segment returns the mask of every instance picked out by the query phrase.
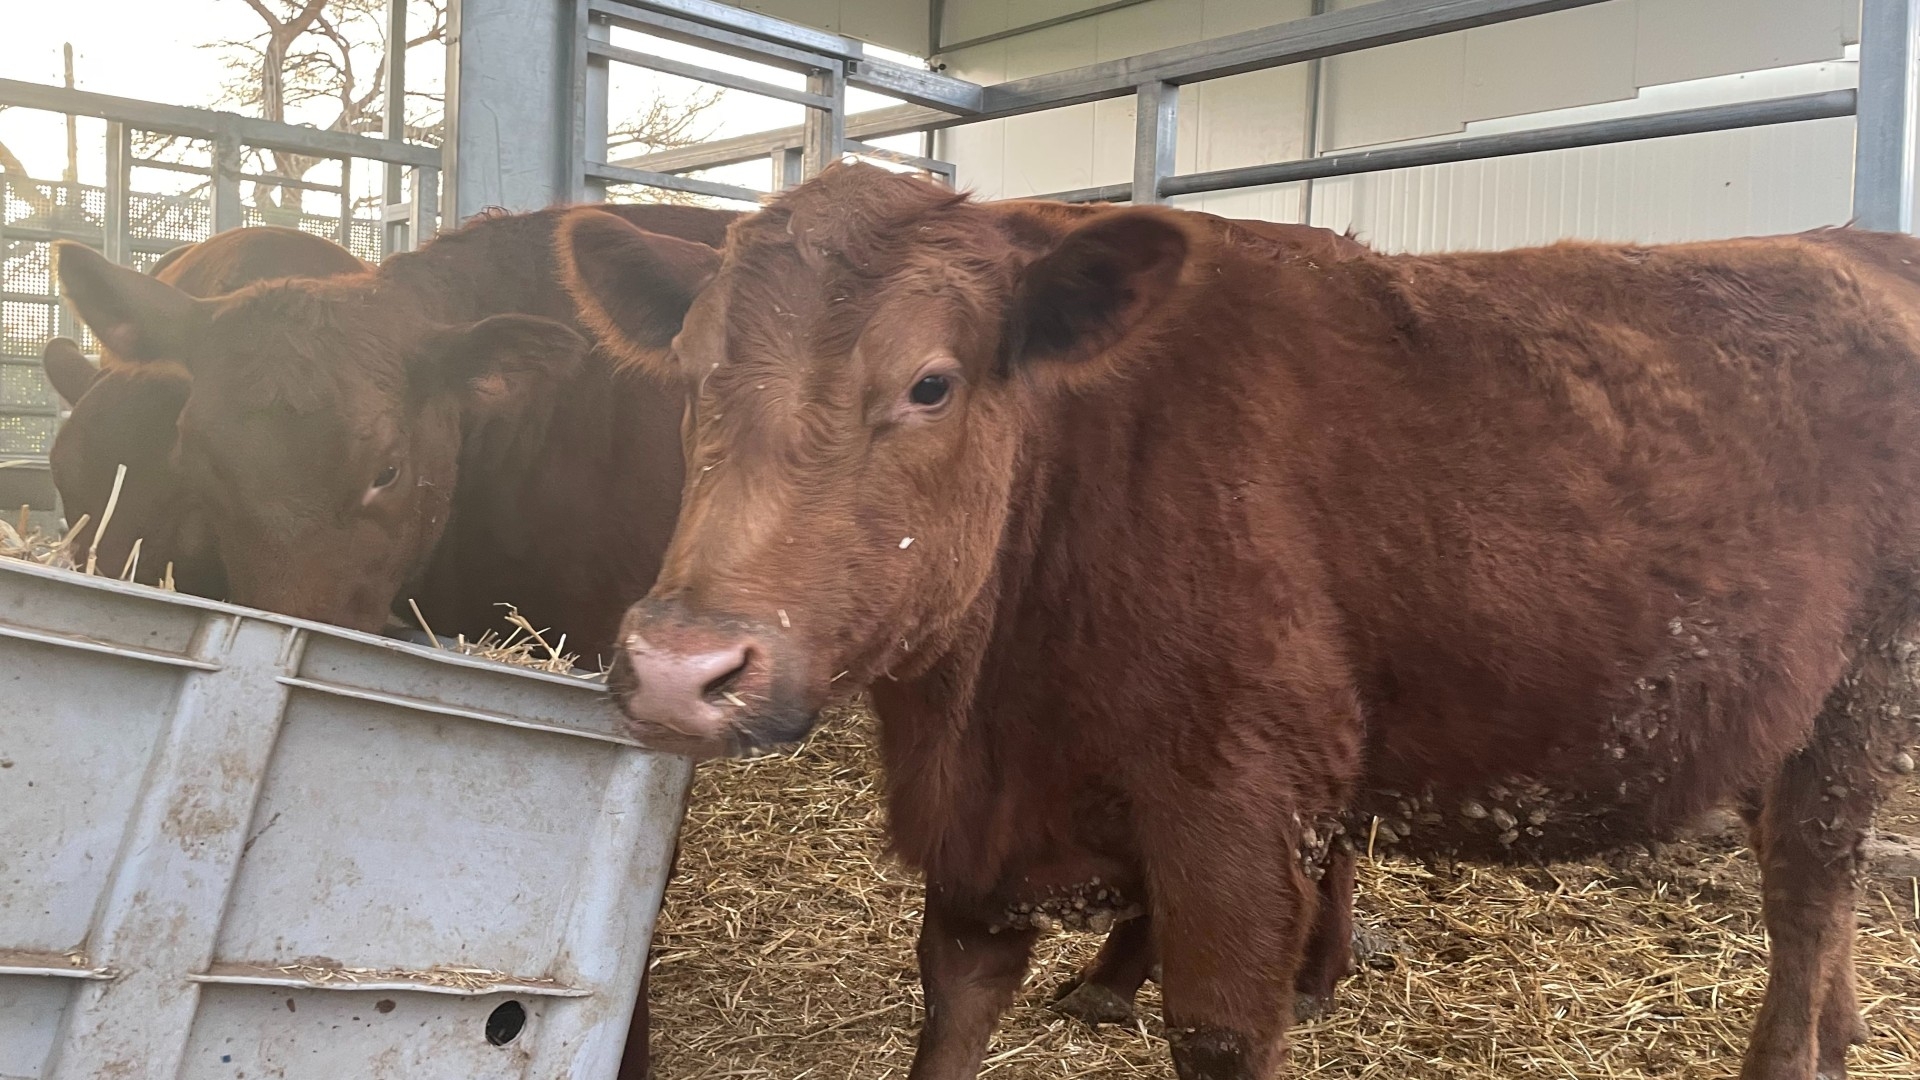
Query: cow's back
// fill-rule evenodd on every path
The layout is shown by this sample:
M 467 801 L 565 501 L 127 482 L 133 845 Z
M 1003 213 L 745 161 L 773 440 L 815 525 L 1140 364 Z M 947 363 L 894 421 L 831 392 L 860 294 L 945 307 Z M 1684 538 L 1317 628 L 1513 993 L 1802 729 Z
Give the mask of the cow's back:
M 1920 339 L 1886 275 L 1920 250 L 1920 241 L 1881 240 L 1873 267 L 1832 243 L 1785 238 L 1646 249 L 1567 245 L 1532 251 L 1426 257 L 1254 253 L 1244 244 L 1213 244 L 1167 339 L 1180 353 L 1135 373 L 1122 406 L 1109 399 L 1066 404 L 1058 446 L 1083 494 L 1064 496 L 1070 513 L 1104 531 L 1093 557 L 1137 560 L 1142 578 L 1171 558 L 1195 572 L 1170 579 L 1164 605 L 1133 595 L 1128 604 L 1172 626 L 1195 624 L 1189 598 L 1219 578 L 1224 635 L 1266 610 L 1330 611 L 1368 719 L 1374 812 L 1442 848 L 1462 841 L 1456 809 L 1500 786 L 1503 767 L 1531 786 L 1547 820 L 1514 849 L 1548 856 L 1668 823 L 1759 779 L 1786 748 L 1803 744 L 1821 699 L 1847 661 L 1832 645 L 1864 617 L 1862 576 L 1920 569 Z

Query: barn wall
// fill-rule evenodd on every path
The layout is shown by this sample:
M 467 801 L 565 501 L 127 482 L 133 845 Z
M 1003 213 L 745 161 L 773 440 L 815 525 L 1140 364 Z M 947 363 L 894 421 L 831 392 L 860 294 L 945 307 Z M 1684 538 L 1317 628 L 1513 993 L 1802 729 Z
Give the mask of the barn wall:
M 1857 0 L 1614 0 L 1595 6 L 1332 59 L 1323 64 L 1318 149 L 1326 152 L 1852 86 L 1856 67 L 1843 56 L 1857 29 Z M 1178 204 L 1225 214 L 1351 227 L 1385 250 L 1512 246 L 1572 236 L 1656 241 L 1786 230 L 1844 221 L 1850 210 L 1852 123 L 1845 119 L 1318 182 L 1184 198 Z M 958 165 L 960 182 L 987 197 L 1011 197 L 1127 181 L 1131 174 L 1133 102 L 1130 98 L 952 129 L 940 136 L 938 153 Z M 1277 23 L 1310 14 L 1312 0 L 1152 0 L 1144 4 L 942 55 L 951 73 L 983 83 L 1027 76 Z M 1178 172 L 1188 172 L 1299 158 L 1308 154 L 1311 64 L 1182 88 Z M 961 41 L 1098 4 L 1097 0 L 946 0 L 942 40 Z M 1337 9 L 1363 0 L 1332 0 Z

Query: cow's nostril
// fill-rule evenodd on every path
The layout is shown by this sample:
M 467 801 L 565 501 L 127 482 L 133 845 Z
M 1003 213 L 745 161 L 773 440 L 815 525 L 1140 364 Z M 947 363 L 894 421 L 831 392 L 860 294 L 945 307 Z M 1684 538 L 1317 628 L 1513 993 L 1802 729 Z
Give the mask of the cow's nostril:
M 739 655 L 738 663 L 707 683 L 703 688 L 703 696 L 710 698 L 724 698 L 730 695 L 733 688 L 746 673 L 751 661 L 751 650 L 743 648 Z

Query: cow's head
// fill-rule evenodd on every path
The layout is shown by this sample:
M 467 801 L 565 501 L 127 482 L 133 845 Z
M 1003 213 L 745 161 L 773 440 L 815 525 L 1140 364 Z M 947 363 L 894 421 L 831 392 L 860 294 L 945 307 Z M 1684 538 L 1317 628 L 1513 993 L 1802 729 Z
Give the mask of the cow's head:
M 169 461 L 177 419 L 191 389 L 186 377 L 173 368 L 122 366 L 98 371 L 70 338 L 55 338 L 44 348 L 43 361 L 49 380 L 72 410 L 50 448 L 51 471 L 69 521 L 85 521 L 74 536 L 73 549 L 80 560 L 92 553 L 100 573 L 116 577 L 131 569 L 134 580 L 154 585 L 166 579 L 169 566 L 176 588 L 202 596 L 224 596 L 224 576 L 203 516 L 195 512 Z M 140 546 L 137 563 L 132 556 L 136 540 Z M 103 520 L 109 525 L 104 533 L 96 533 Z
M 1013 510 L 1028 456 L 1057 400 L 1112 376 L 1163 315 L 1162 302 L 1180 286 L 1189 240 L 1177 214 L 1161 210 L 1087 210 L 982 206 L 917 180 L 861 166 L 835 168 L 734 227 L 723 264 L 710 283 L 676 251 L 593 212 L 578 212 L 563 231 L 563 269 L 589 323 L 637 362 L 654 364 L 696 388 L 687 432 L 688 478 L 679 525 L 654 591 L 626 619 L 614 683 L 638 737 L 655 745 L 697 754 L 739 753 L 804 737 L 822 705 L 879 677 L 923 675 L 978 623 L 1002 546 L 1025 542 Z M 647 299 L 705 285 L 683 322 Z
M 465 435 L 479 425 L 544 416 L 553 399 L 543 388 L 577 365 L 585 345 L 568 326 L 531 315 L 502 315 L 465 325 L 435 325 L 419 314 L 419 299 L 374 274 L 267 282 L 215 299 L 197 299 L 152 278 L 117 267 L 77 244 L 60 246 L 62 290 L 106 348 L 128 365 L 178 363 L 192 375 L 170 454 L 187 498 L 203 511 L 225 565 L 230 600 L 377 633 L 409 579 L 424 567 L 447 522 Z

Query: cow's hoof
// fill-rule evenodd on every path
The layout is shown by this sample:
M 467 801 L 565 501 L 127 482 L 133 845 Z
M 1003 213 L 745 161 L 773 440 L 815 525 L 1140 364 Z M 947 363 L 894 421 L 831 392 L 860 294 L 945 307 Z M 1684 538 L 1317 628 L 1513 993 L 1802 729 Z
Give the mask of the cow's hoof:
M 1051 1009 L 1078 1020 L 1092 1028 L 1104 1023 L 1127 1025 L 1134 1023 L 1135 1015 L 1132 1001 L 1109 988 L 1093 983 L 1081 983 L 1068 989 L 1052 1003 Z

